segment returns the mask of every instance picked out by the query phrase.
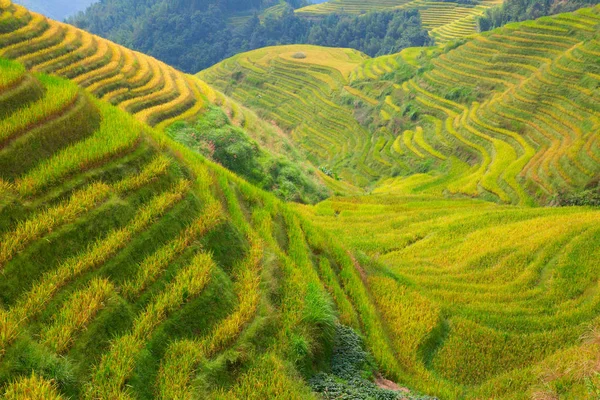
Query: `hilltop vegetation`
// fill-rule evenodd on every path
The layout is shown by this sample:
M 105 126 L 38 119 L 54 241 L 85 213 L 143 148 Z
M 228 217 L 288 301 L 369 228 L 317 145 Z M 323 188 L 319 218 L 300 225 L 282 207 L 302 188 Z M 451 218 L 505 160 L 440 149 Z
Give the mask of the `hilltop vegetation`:
M 383 12 L 397 10 L 418 10 L 422 19 L 423 27 L 428 30 L 431 37 L 435 39 L 437 44 L 441 44 L 475 34 L 477 30 L 477 20 L 486 10 L 502 2 L 495 0 L 461 0 L 453 1 L 441 0 L 372 0 L 368 1 L 356 0 L 331 0 L 320 4 L 310 5 L 299 9 L 295 12 L 301 16 L 313 19 L 318 19 L 326 17 L 332 14 L 353 15 L 363 15 L 375 12 Z
M 230 16 L 248 9 L 251 5 L 208 6 L 204 2 L 192 8 L 186 3 L 169 2 L 167 6 L 159 2 L 155 5 L 138 10 L 134 4 L 121 0 L 115 7 L 101 3 L 92 7 L 87 12 L 68 21 L 82 28 L 156 57 L 169 64 L 188 72 L 197 72 L 237 53 L 268 46 L 287 44 L 306 43 L 335 47 L 352 47 L 374 56 L 396 52 L 406 47 L 428 45 L 430 40 L 426 32 L 422 29 L 419 14 L 415 11 L 377 13 L 361 18 L 346 16 L 334 16 L 323 20 L 313 21 L 296 16 L 291 5 L 284 2 L 266 9 L 267 3 L 254 5 L 262 8 L 262 15 L 256 12 L 231 25 Z M 123 19 L 120 15 L 130 16 Z M 111 21 L 110 26 L 104 21 Z
M 307 179 L 302 170 L 295 164 L 282 157 L 275 157 L 261 149 L 258 144 L 249 138 L 242 129 L 235 127 L 221 109 L 213 107 L 199 118 L 196 122 L 191 124 L 184 121 L 177 122 L 166 129 L 166 133 L 177 141 L 182 143 L 213 160 L 262 189 L 271 191 L 283 200 L 307 203 L 315 203 L 326 198 L 328 194 L 324 188 L 317 185 L 314 181 Z

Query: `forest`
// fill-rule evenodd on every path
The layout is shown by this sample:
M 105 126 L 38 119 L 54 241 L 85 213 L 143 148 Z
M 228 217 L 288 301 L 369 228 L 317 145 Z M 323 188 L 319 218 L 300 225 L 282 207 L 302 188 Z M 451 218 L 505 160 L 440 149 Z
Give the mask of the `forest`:
M 260 19 L 257 11 L 269 5 L 266 1 L 201 0 L 190 2 L 179 0 L 171 2 L 151 0 L 138 0 L 131 2 L 120 0 L 99 2 L 68 21 L 81 28 L 155 57 L 186 72 L 197 72 L 235 54 L 267 46 L 290 44 L 312 44 L 331 47 L 350 47 L 365 52 L 372 57 L 397 52 L 407 47 L 429 45 L 433 43 L 428 34 L 422 27 L 420 16 L 417 10 L 376 12 L 361 16 L 331 15 L 323 19 L 310 20 L 294 15 L 293 8 L 304 4 L 303 0 L 288 2 L 289 7 L 279 15 L 269 14 Z M 228 24 L 228 17 L 234 12 L 253 11 L 252 16 L 239 26 Z

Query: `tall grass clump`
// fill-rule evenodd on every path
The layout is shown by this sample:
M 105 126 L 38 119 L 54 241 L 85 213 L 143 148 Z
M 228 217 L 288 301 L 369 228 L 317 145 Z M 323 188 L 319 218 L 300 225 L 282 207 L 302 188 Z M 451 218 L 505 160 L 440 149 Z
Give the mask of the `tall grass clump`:
M 54 322 L 42 331 L 41 336 L 41 342 L 57 353 L 62 353 L 68 348 L 72 341 L 75 333 L 85 328 L 85 327 L 100 309 L 104 307 L 107 300 L 114 292 L 114 285 L 109 281 L 105 279 L 93 279 L 86 288 L 73 294 L 67 301 L 61 310 L 54 317 Z
M 64 397 L 59 394 L 55 384 L 53 381 L 49 381 L 33 373 L 32 373 L 30 377 L 22 377 L 9 384 L 5 390 L 3 398 L 6 400 L 64 400 Z

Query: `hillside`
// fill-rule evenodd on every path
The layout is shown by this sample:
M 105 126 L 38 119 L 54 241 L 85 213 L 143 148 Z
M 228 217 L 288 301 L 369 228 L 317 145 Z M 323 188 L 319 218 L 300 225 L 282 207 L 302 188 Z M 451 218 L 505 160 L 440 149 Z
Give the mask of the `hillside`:
M 381 364 L 391 376 L 410 387 L 446 399 L 596 399 L 600 388 L 598 359 L 600 352 L 598 329 L 600 323 L 598 281 L 600 274 L 597 267 L 600 254 L 600 212 L 597 208 L 536 208 L 505 206 L 469 199 L 446 199 L 435 196 L 398 195 L 398 187 L 382 186 L 370 196 L 335 198 L 302 210 L 306 217 L 364 255 L 360 260 L 370 289 L 390 335 L 392 353 L 381 357 Z
M 312 20 L 296 15 L 292 10 L 302 1 L 290 1 L 276 0 L 245 3 L 210 0 L 197 3 L 159 1 L 155 0 L 147 4 L 132 3 L 126 0 L 114 0 L 110 3 L 100 3 L 91 7 L 83 14 L 69 20 L 73 24 L 88 31 L 153 56 L 184 71 L 191 73 L 208 67 L 238 53 L 268 46 L 303 43 L 332 47 L 351 47 L 367 53 L 373 56 L 394 53 L 406 47 L 428 45 L 431 39 L 422 26 L 418 12 L 414 10 L 402 10 L 370 14 L 360 18 L 353 15 L 333 15 L 329 18 Z
M 393 55 L 373 59 L 349 50 L 301 46 L 275 47 L 238 55 L 198 74 L 201 78 L 278 123 L 332 176 L 339 175 L 339 196 L 310 207 L 296 207 L 300 213 L 356 251 L 363 278 L 388 329 L 391 353 L 375 353 L 380 366 L 391 376 L 410 387 L 443 399 L 554 399 L 596 399 L 600 389 L 598 362 L 598 251 L 599 247 L 598 208 L 534 206 L 539 205 L 598 204 L 600 103 L 600 7 L 505 26 L 446 48 L 408 49 Z M 343 184 L 350 181 L 367 189 L 370 195 L 344 196 Z
M 4 19 L 0 25 L 0 56 L 20 61 L 31 71 L 53 74 L 72 80 L 100 99 L 109 102 L 130 113 L 139 120 L 161 130 L 176 121 L 197 122 L 212 108 L 221 109 L 236 127 L 243 130 L 244 144 L 257 145 L 254 157 L 262 164 L 252 168 L 263 174 L 254 180 L 264 181 L 261 187 L 266 189 L 272 186 L 271 177 L 278 185 L 291 183 L 289 177 L 279 173 L 281 165 L 288 167 L 289 175 L 295 176 L 293 186 L 286 197 L 297 198 L 307 202 L 313 202 L 323 197 L 322 185 L 313 168 L 306 165 L 305 156 L 296 150 L 289 140 L 270 124 L 263 121 L 252 112 L 227 98 L 193 76 L 187 75 L 149 56 L 133 51 L 69 25 L 50 20 L 19 6 L 9 6 L 3 13 Z M 249 172 L 245 177 L 252 180 Z
M 3 278 L 0 284 L 0 391 L 5 399 L 228 398 L 315 398 L 306 380 L 322 369 L 328 373 L 332 350 L 363 353 L 356 366 L 345 361 L 346 375 L 319 375 L 311 384 L 316 388 L 336 387 L 388 396 L 396 396 L 363 378 L 375 372 L 351 329 L 358 331 L 367 324 L 380 338 L 385 332 L 348 251 L 281 202 L 109 104 L 94 99 L 71 82 L 42 74 L 28 74 L 22 65 L 1 59 L 0 64 L 0 268 Z M 346 388 L 342 382 L 352 379 Z
M 441 44 L 475 34 L 477 30 L 477 17 L 482 16 L 487 9 L 503 2 L 497 0 L 463 1 L 407 0 L 373 0 L 369 1 L 355 0 L 332 0 L 323 3 L 311 5 L 296 10 L 296 14 L 309 18 L 319 18 L 334 14 L 363 14 L 371 12 L 405 9 L 403 10 L 417 9 L 421 15 L 424 27 L 435 40 L 437 44 Z
M 357 57 L 345 60 L 333 53 L 330 58 L 319 56 L 318 49 L 293 49 L 306 54 L 305 58 L 293 58 L 289 48 L 269 48 L 270 57 L 264 57 L 265 49 L 239 55 L 198 74 L 202 78 L 248 106 L 275 119 L 310 154 L 316 165 L 324 165 L 347 181 L 365 187 L 395 175 L 399 184 L 410 175 L 410 191 L 478 196 L 502 202 L 520 204 L 547 204 L 556 200 L 557 195 L 568 195 L 596 187 L 599 178 L 598 115 L 598 43 L 599 7 L 504 27 L 478 36 L 453 49 L 407 50 L 398 55 L 372 59 Z M 323 128 L 310 129 L 318 124 Z M 306 129 L 303 121 L 310 121 Z

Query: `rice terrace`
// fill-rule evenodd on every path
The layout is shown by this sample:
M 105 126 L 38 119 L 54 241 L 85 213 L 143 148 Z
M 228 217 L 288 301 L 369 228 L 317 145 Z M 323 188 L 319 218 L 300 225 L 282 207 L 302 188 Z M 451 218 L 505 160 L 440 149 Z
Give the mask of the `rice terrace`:
M 600 399 L 600 6 L 596 0 L 150 0 L 44 1 L 0 0 L 0 398 L 9 400 L 124 399 L 362 399 L 385 400 L 506 399 L 559 400 Z M 49 10 L 62 22 L 37 13 Z

